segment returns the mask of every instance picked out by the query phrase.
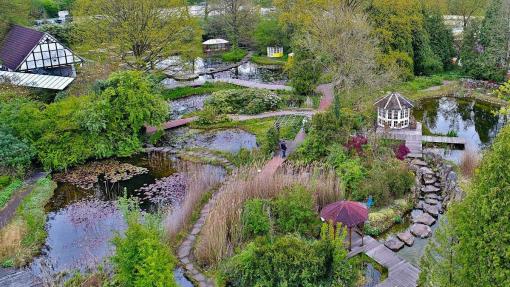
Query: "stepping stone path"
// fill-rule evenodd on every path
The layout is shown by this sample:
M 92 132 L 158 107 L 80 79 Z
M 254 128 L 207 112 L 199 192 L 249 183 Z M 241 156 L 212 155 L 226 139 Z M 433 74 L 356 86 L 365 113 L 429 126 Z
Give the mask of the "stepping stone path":
M 411 227 L 410 232 L 415 236 L 423 239 L 426 238 L 430 237 L 432 235 L 432 231 L 430 227 L 428 225 L 416 223 Z
M 397 238 L 403 242 L 408 246 L 412 246 L 414 243 L 414 239 L 415 239 L 413 235 L 412 235 L 410 231 L 405 231 L 407 232 L 404 232 L 397 234 Z
M 415 206 L 415 208 L 411 213 L 411 220 L 413 224 L 409 229 L 404 232 L 396 234 L 396 237 L 392 237 L 385 242 L 385 246 L 394 251 L 399 251 L 404 245 L 411 246 L 415 243 L 415 237 L 423 239 L 432 236 L 432 230 L 430 226 L 436 224 L 439 214 L 443 212 L 443 202 L 444 198 L 442 192 L 442 185 L 440 173 L 431 168 L 427 162 L 418 158 L 409 161 L 410 169 L 416 171 L 416 189 L 418 201 Z
M 427 213 L 423 213 L 422 215 L 418 216 L 419 217 L 413 219 L 413 223 L 417 223 L 424 224 L 429 226 L 433 225 L 436 221 L 434 217 Z
M 401 241 L 396 238 L 392 237 L 393 238 L 388 239 L 384 244 L 386 247 L 393 251 L 398 251 L 404 247 L 404 242 Z

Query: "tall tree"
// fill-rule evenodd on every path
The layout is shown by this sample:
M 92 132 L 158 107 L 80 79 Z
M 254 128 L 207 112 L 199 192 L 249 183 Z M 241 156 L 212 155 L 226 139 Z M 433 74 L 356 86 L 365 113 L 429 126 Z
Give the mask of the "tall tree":
M 335 0 L 328 0 L 322 7 L 310 8 L 311 13 L 309 15 L 311 21 L 306 24 L 297 38 L 302 44 L 322 66 L 322 71 L 331 76 L 336 87 L 347 90 L 358 87 L 374 87 L 386 82 L 391 78 L 389 73 L 382 70 L 376 59 L 378 52 L 376 39 L 372 35 L 372 30 L 362 9 L 349 5 L 349 1 Z
M 208 0 L 208 6 L 210 11 L 215 11 L 218 15 L 214 17 L 210 16 L 208 20 L 212 22 L 211 24 L 217 26 L 217 30 L 219 30 L 226 35 L 233 46 L 239 46 L 240 43 L 247 44 L 251 41 L 251 36 L 252 34 L 258 19 L 258 11 L 251 0 Z
M 466 198 L 462 201 L 453 205 L 446 215 L 447 219 L 440 222 L 440 226 L 436 231 L 433 239 L 429 242 L 421 262 L 420 286 L 428 287 L 437 286 L 464 286 L 468 287 L 489 286 L 510 286 L 510 234 L 507 229 L 510 224 L 510 167 L 507 163 L 510 153 L 510 126 L 506 126 L 497 136 L 491 148 L 487 150 L 468 190 Z
M 489 0 L 447 0 L 448 12 L 453 15 L 457 15 L 462 16 L 463 22 L 463 26 L 465 29 L 474 15 L 482 14 Z
M 84 16 L 80 23 L 86 32 L 87 39 L 98 46 L 113 45 L 113 49 L 123 61 L 133 68 L 143 70 L 153 68 L 155 64 L 171 55 L 196 53 L 199 49 L 200 34 L 197 22 L 190 16 L 184 0 L 77 0 L 75 4 L 75 14 Z
M 476 78 L 497 81 L 503 81 L 506 75 L 508 68 L 510 45 L 510 2 L 502 0 L 492 0 L 487 8 L 486 15 L 480 25 L 477 21 L 472 21 L 465 31 L 463 47 L 461 54 L 461 59 L 463 66 L 467 73 Z
M 432 51 L 436 54 L 438 58 L 442 63 L 445 70 L 452 68 L 452 58 L 455 57 L 456 53 L 454 46 L 454 40 L 452 30 L 447 27 L 446 26 L 443 19 L 443 16 L 440 10 L 435 8 L 429 8 L 425 7 L 423 12 L 424 14 L 424 22 L 425 28 L 430 38 L 430 44 Z

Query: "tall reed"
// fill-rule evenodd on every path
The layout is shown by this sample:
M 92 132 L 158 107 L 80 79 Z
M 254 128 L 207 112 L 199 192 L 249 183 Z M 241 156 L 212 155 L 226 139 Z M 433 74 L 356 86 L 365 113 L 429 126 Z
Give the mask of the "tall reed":
M 223 180 L 224 176 L 221 170 L 212 166 L 205 166 L 192 163 L 182 163 L 178 169 L 184 171 L 186 174 L 186 181 L 187 191 L 181 203 L 167 211 L 163 221 L 167 236 L 171 239 L 175 237 L 189 222 L 194 211 L 198 206 L 204 194 L 214 188 Z
M 460 169 L 463 175 L 467 177 L 471 177 L 474 175 L 475 171 L 478 166 L 480 162 L 480 156 L 474 151 L 470 149 L 466 149 L 463 153 L 460 164 Z
M 214 265 L 224 258 L 232 255 L 234 249 L 242 243 L 242 232 L 241 215 L 244 204 L 247 200 L 256 198 L 263 199 L 272 199 L 285 189 L 293 186 L 300 185 L 313 192 L 317 207 L 343 198 L 343 193 L 340 191 L 338 181 L 333 171 L 326 169 L 321 166 L 295 167 L 288 165 L 281 168 L 273 177 L 265 177 L 259 176 L 259 171 L 252 167 L 241 168 L 231 175 L 220 189 L 215 204 L 208 216 L 202 230 L 194 252 L 196 258 L 201 265 Z

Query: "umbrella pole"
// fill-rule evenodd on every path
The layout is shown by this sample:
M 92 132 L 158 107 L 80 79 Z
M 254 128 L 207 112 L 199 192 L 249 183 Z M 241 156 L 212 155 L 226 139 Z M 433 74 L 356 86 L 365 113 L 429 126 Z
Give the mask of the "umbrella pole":
M 352 237 L 352 227 L 349 227 L 349 251 L 351 251 Z

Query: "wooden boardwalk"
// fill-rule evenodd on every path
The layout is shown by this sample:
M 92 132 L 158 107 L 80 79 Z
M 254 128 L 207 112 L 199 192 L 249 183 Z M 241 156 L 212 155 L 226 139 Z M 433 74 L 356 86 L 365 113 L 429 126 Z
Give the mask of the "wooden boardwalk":
M 365 236 L 363 240 L 365 245 L 361 246 L 361 238 L 359 235 L 358 238 L 354 241 L 352 250 L 348 255 L 349 258 L 359 254 L 364 253 L 375 261 L 388 269 L 388 278 L 376 286 L 379 287 L 416 287 L 420 270 L 416 267 L 398 256 L 397 254 L 386 247 L 382 243 L 369 236 Z
M 407 157 L 422 157 L 423 151 L 423 144 L 424 142 L 462 145 L 466 146 L 467 142 L 464 138 L 460 137 L 432 136 L 426 136 L 422 135 L 422 124 L 418 122 L 417 124 L 417 128 L 413 130 L 409 129 L 395 130 L 389 130 L 387 131 L 380 127 L 377 127 L 376 133 L 383 138 L 401 140 L 405 140 L 405 145 L 409 148 L 411 153 Z

